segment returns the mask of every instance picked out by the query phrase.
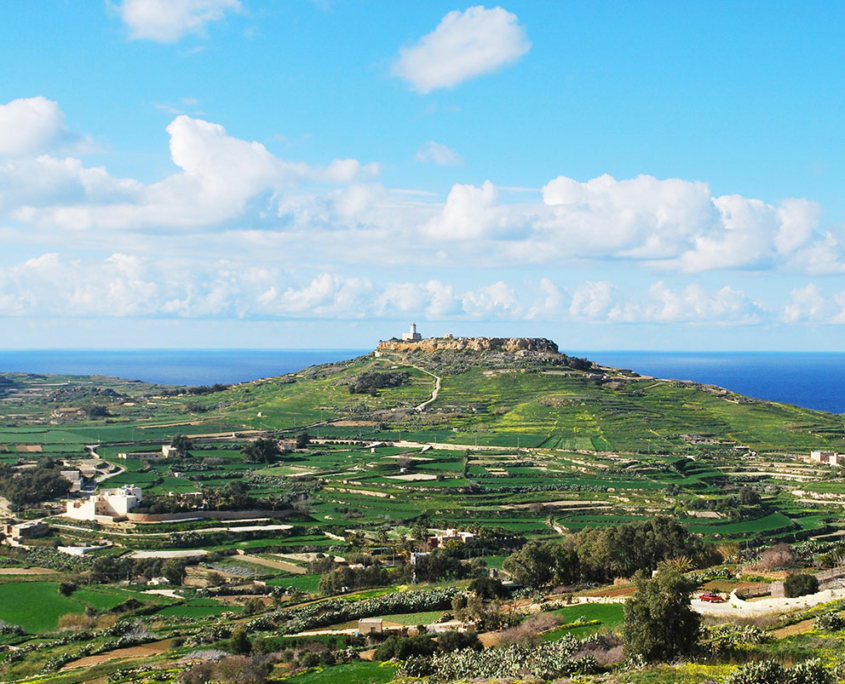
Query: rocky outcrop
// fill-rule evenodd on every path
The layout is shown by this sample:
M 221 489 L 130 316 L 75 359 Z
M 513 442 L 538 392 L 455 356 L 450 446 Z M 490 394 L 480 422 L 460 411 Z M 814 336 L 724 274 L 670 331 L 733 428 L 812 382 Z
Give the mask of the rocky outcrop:
M 487 351 L 502 351 L 512 353 L 523 352 L 530 352 L 552 354 L 558 354 L 558 347 L 556 343 L 544 338 L 497 338 L 474 337 L 470 338 L 428 338 L 416 341 L 405 341 L 394 339 L 380 342 L 376 351 L 421 351 L 432 352 L 441 350 L 482 352 Z

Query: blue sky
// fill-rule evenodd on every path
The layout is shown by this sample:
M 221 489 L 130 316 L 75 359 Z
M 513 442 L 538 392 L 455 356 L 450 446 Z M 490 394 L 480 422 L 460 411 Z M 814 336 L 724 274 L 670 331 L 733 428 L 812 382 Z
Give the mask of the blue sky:
M 121 0 L 83 2 L 49 1 L 0 5 L 4 74 L 0 82 L 0 328 L 6 348 L 261 347 L 269 348 L 366 347 L 417 322 L 423 334 L 551 336 L 565 349 L 658 349 L 839 350 L 845 338 L 845 198 L 841 190 L 845 172 L 845 45 L 840 37 L 845 6 L 837 3 L 733 2 L 511 2 L 498 6 L 334 0 Z

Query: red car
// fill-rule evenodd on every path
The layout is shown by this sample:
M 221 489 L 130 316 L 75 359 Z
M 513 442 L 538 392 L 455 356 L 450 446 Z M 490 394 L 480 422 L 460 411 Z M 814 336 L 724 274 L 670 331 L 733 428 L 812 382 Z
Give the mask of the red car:
M 715 602 L 713 603 L 723 602 L 724 600 L 721 595 L 712 592 L 708 592 L 699 596 L 700 600 L 708 602 Z

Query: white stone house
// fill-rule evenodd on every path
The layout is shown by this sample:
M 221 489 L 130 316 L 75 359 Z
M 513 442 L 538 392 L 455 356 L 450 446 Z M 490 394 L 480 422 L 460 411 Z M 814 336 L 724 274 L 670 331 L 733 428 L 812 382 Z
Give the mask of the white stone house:
M 833 451 L 815 450 L 810 453 L 810 461 L 813 462 L 837 466 L 841 465 L 845 465 L 845 455 Z
M 142 500 L 142 490 L 134 485 L 125 485 L 116 489 L 105 489 L 91 496 L 87 500 L 67 502 L 65 515 L 70 518 L 79 520 L 96 521 L 101 518 L 107 521 L 124 516 L 137 507 Z

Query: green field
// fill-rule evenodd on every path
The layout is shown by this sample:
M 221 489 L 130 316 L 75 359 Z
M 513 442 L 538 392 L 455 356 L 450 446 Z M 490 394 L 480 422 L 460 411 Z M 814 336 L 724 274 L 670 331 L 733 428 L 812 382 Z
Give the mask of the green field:
M 20 582 L 14 583 L 0 584 L 0 619 L 12 624 L 20 625 L 29 633 L 37 634 L 55 630 L 60 616 L 69 613 L 83 613 L 86 606 L 84 602 L 75 598 L 65 597 L 58 593 L 58 582 Z M 89 592 L 89 598 L 95 592 Z

